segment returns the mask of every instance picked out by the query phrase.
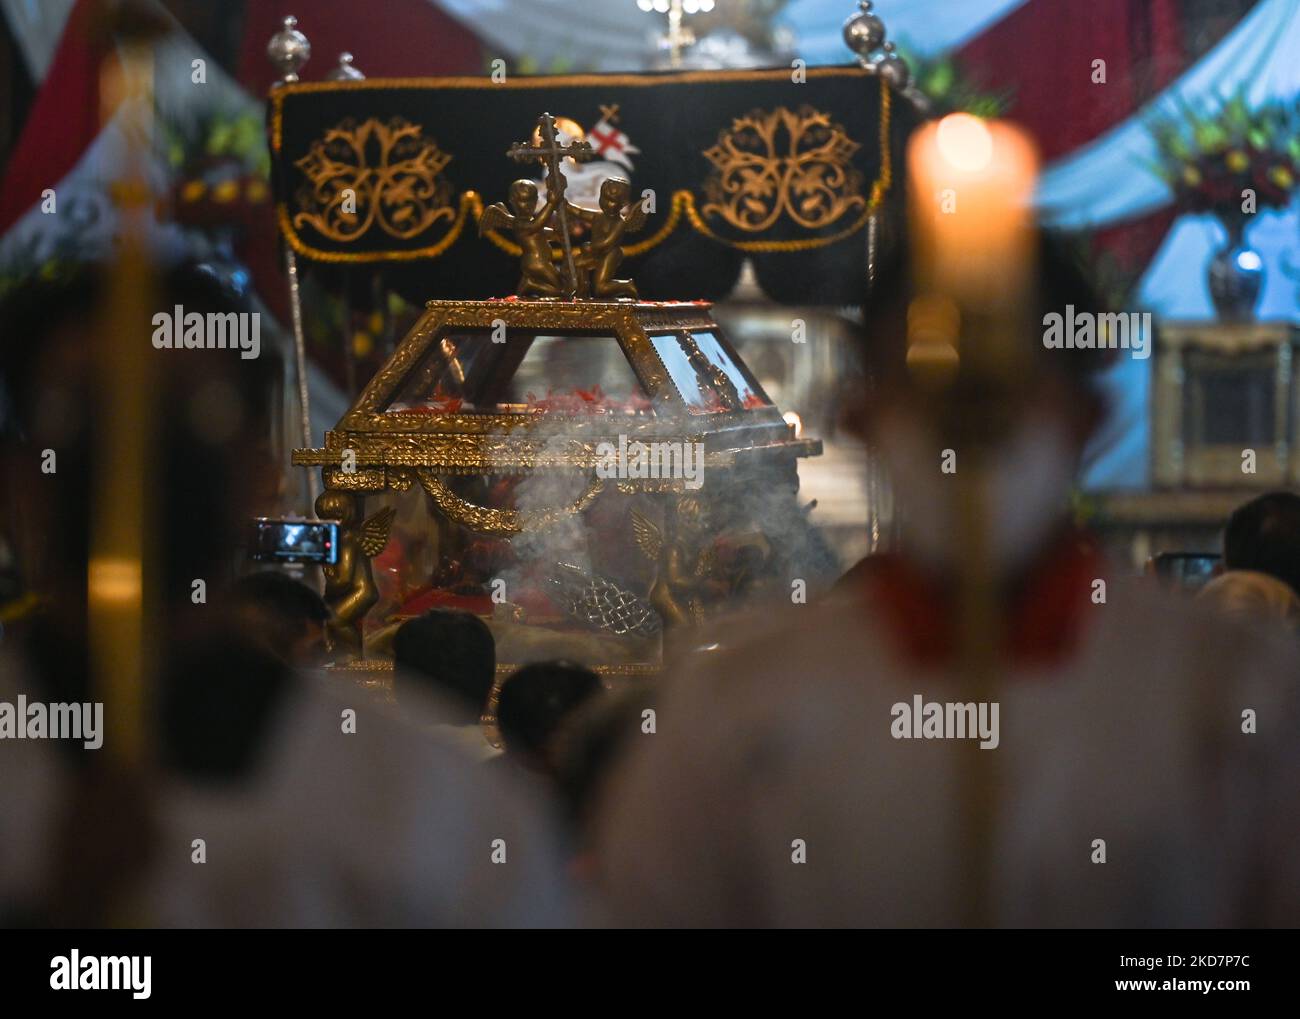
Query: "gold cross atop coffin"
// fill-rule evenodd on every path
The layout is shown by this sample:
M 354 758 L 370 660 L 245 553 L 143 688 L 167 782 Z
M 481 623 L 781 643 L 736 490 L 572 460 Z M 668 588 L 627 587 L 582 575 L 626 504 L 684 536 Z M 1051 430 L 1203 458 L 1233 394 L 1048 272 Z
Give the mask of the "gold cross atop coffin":
M 566 156 L 582 163 L 594 159 L 594 151 L 587 141 L 573 141 L 566 145 L 558 141 L 554 118 L 549 112 L 543 112 L 537 123 L 542 144 L 514 143 L 507 152 L 508 157 L 521 162 L 535 160 L 546 166 L 548 195 L 559 199 L 555 210 L 564 251 L 564 297 L 573 298 L 578 291 L 578 278 L 573 256 L 567 209 L 562 197 L 564 180 L 559 161 Z

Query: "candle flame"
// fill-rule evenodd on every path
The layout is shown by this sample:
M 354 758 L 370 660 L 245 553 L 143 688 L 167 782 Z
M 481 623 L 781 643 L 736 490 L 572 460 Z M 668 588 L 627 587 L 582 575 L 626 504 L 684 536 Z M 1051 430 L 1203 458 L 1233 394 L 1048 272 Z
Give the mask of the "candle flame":
M 987 169 L 993 157 L 993 138 L 984 121 L 970 114 L 955 113 L 942 118 L 937 127 L 936 143 L 940 154 L 954 169 L 974 173 Z

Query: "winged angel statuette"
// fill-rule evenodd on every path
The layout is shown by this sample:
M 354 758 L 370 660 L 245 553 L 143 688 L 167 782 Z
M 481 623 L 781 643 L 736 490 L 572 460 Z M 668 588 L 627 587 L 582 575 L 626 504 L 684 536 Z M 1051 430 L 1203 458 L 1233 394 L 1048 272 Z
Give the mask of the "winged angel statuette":
M 715 564 L 711 549 L 699 547 L 707 529 L 704 506 L 696 497 L 684 496 L 665 515 L 666 534 L 653 522 L 636 510 L 632 511 L 632 530 L 638 547 L 646 558 L 657 564 L 656 576 L 649 593 L 649 599 L 667 627 L 686 626 L 701 622 L 703 618 L 703 594 Z
M 559 232 L 549 225 L 555 212 L 563 200 L 565 181 L 563 174 L 558 172 L 548 179 L 548 200 L 538 209 L 538 189 L 535 182 L 525 179 L 516 180 L 509 189 L 509 207 L 499 202 L 488 206 L 480 223 L 480 234 L 490 229 L 509 229 L 522 251 L 520 262 L 521 276 L 516 290 L 516 294 L 556 297 L 569 295 L 568 280 L 552 259 L 551 240 L 559 237 Z
M 374 580 L 371 559 L 383 551 L 388 542 L 396 509 L 390 505 L 361 521 L 361 499 L 347 492 L 325 491 L 315 503 L 319 518 L 336 520 L 340 523 L 337 562 L 322 566 L 325 579 L 324 599 L 331 613 L 327 628 L 331 645 L 356 657 L 362 657 L 363 646 L 362 620 L 378 600 L 378 591 Z

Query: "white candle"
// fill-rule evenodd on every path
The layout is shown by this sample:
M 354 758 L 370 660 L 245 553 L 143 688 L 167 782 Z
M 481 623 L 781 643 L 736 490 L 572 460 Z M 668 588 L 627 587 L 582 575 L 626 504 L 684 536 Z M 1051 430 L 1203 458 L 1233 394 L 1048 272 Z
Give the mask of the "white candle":
M 1039 162 L 1033 143 L 1023 131 L 1008 122 L 984 121 L 968 114 L 954 114 L 916 130 L 908 148 L 909 202 L 914 243 L 914 271 L 919 292 L 949 297 L 963 311 L 996 315 L 1019 306 L 1029 292 L 1034 256 L 1034 237 L 1031 198 Z

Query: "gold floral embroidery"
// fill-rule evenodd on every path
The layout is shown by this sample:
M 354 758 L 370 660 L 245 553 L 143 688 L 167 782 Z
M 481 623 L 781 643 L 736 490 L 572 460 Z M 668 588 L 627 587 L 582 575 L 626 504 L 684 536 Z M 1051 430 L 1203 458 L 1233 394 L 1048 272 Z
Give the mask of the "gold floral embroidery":
M 701 209 L 704 218 L 719 216 L 727 223 L 745 232 L 758 233 L 768 230 L 785 216 L 804 229 L 815 230 L 831 225 L 851 211 L 865 208 L 867 200 L 862 191 L 862 175 L 851 165 L 851 158 L 860 147 L 829 115 L 805 105 L 795 112 L 781 106 L 771 111 L 756 110 L 733 120 L 731 127 L 720 132 L 716 145 L 702 153 L 716 168 L 704 186 L 706 202 Z
M 389 236 L 403 241 L 418 236 L 440 220 L 456 220 L 451 184 L 440 176 L 453 157 L 442 152 L 432 140 L 423 136 L 420 126 L 395 116 L 386 123 L 372 117 L 358 126 L 350 117 L 325 133 L 296 164 L 310 183 L 298 194 L 298 211 L 293 217 L 294 228 L 308 225 L 331 240 L 345 243 L 355 241 L 376 225 Z

